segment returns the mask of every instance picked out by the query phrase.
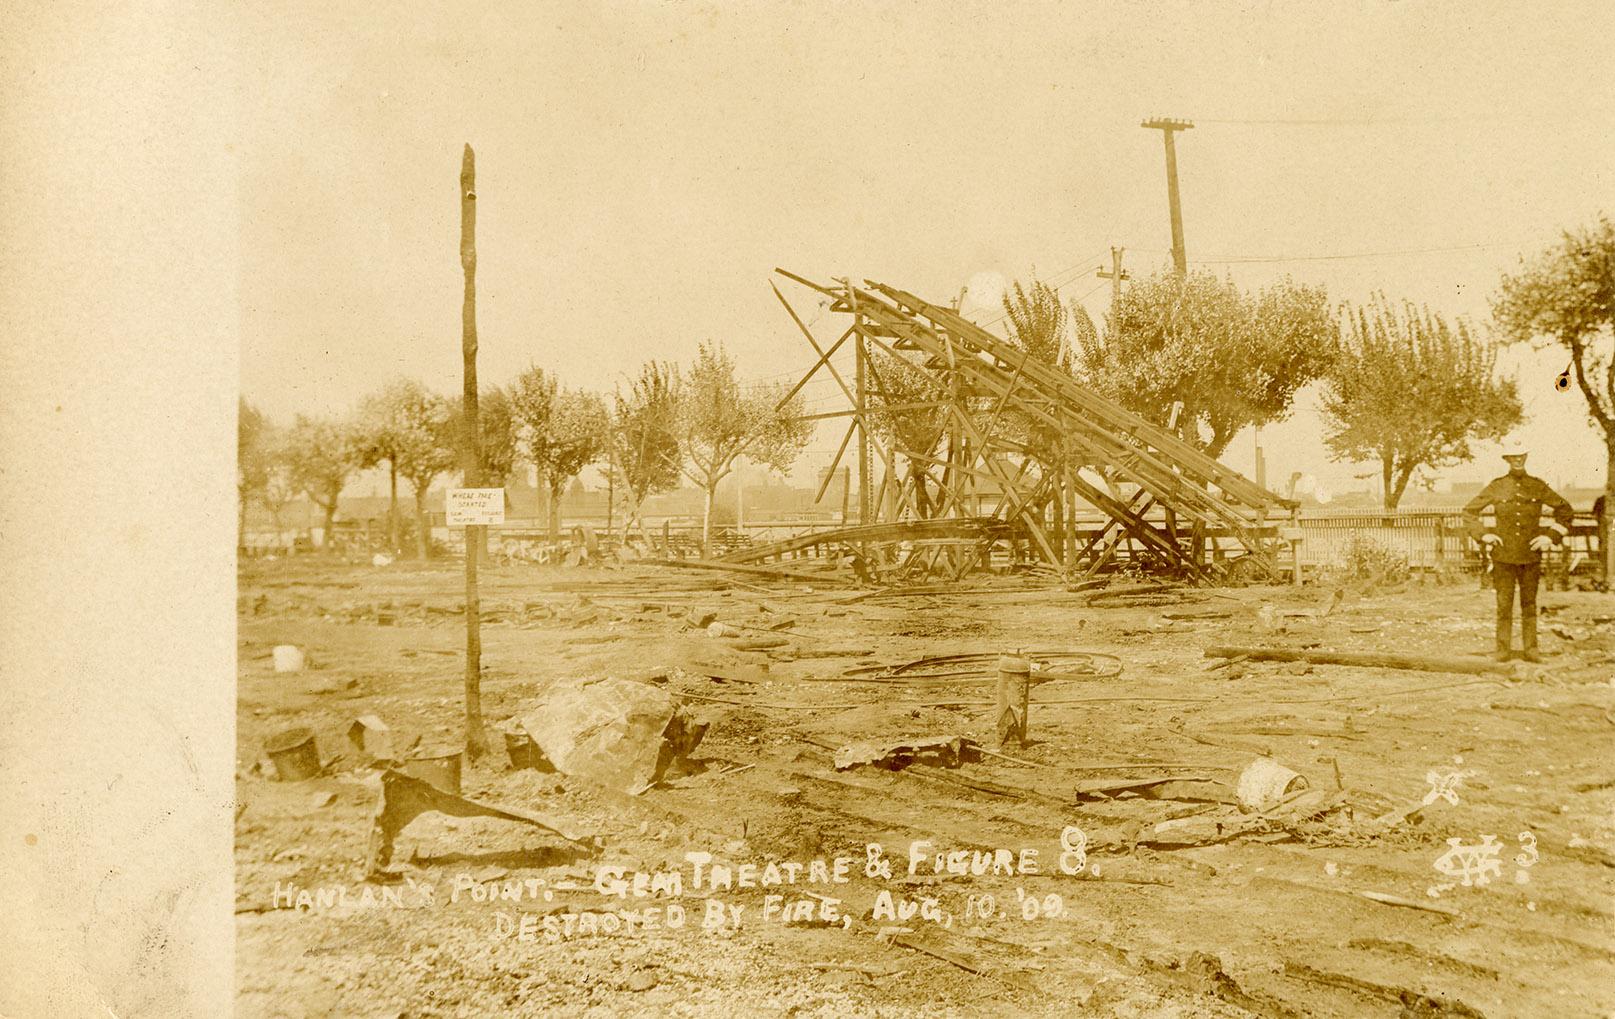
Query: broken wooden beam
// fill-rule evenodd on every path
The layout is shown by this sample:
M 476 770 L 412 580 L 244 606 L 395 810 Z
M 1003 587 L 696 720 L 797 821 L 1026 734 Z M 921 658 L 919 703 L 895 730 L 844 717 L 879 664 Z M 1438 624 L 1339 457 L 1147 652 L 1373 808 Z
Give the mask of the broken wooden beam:
M 1512 665 L 1479 656 L 1432 656 L 1379 652 L 1357 652 L 1236 646 L 1214 646 L 1206 648 L 1204 653 L 1207 658 L 1230 658 L 1241 657 L 1254 661 L 1306 662 L 1314 664 L 1343 665 L 1379 668 L 1471 674 L 1513 675 Z
M 644 565 L 671 567 L 685 569 L 740 573 L 818 583 L 850 585 L 856 582 L 852 579 L 829 573 L 813 573 L 783 568 L 703 560 L 640 559 Z

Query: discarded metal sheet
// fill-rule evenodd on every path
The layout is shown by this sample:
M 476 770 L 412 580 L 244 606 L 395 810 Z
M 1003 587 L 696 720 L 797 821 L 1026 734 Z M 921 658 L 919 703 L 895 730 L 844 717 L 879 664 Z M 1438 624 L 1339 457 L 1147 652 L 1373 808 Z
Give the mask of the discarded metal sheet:
M 397 835 L 420 814 L 435 811 L 456 817 L 488 817 L 509 820 L 537 827 L 558 837 L 570 848 L 582 854 L 593 854 L 597 847 L 555 820 L 532 812 L 490 805 L 439 789 L 425 781 L 388 768 L 380 776 L 381 790 L 373 813 L 367 864 L 367 875 L 385 874 L 390 864 Z

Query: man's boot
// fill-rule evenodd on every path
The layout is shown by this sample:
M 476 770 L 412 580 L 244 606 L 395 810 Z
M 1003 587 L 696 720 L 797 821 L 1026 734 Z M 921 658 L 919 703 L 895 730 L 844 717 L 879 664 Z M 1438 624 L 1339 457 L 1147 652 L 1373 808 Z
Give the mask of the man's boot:
M 1529 648 L 1522 651 L 1520 656 L 1524 661 L 1532 663 L 1542 663 L 1544 660 L 1535 648 Z
M 1507 662 L 1513 657 L 1511 649 L 1504 647 L 1499 647 L 1494 652 L 1492 656 L 1496 661 L 1503 662 Z

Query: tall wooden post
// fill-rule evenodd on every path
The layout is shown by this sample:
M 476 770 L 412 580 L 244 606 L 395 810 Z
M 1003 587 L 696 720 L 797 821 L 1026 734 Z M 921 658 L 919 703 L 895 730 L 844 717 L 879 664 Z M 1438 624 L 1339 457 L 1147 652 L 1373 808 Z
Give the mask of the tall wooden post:
M 475 295 L 476 250 L 475 245 L 476 206 L 474 152 L 468 143 L 464 149 L 460 180 L 461 233 L 460 256 L 464 277 L 462 321 L 463 387 L 463 429 L 462 455 L 465 488 L 480 487 L 482 480 L 476 359 L 478 348 Z M 478 552 L 484 525 L 468 525 L 465 530 L 466 632 L 465 693 L 466 755 L 473 760 L 487 753 L 480 701 L 480 606 L 478 582 Z

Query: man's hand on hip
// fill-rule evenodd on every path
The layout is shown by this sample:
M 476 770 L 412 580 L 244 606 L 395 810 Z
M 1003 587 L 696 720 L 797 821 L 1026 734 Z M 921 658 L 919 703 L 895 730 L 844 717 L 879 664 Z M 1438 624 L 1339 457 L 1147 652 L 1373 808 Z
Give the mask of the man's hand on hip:
M 1546 535 L 1540 535 L 1533 538 L 1530 542 L 1529 546 L 1531 550 L 1539 552 L 1546 551 L 1554 547 L 1555 544 L 1552 538 Z

